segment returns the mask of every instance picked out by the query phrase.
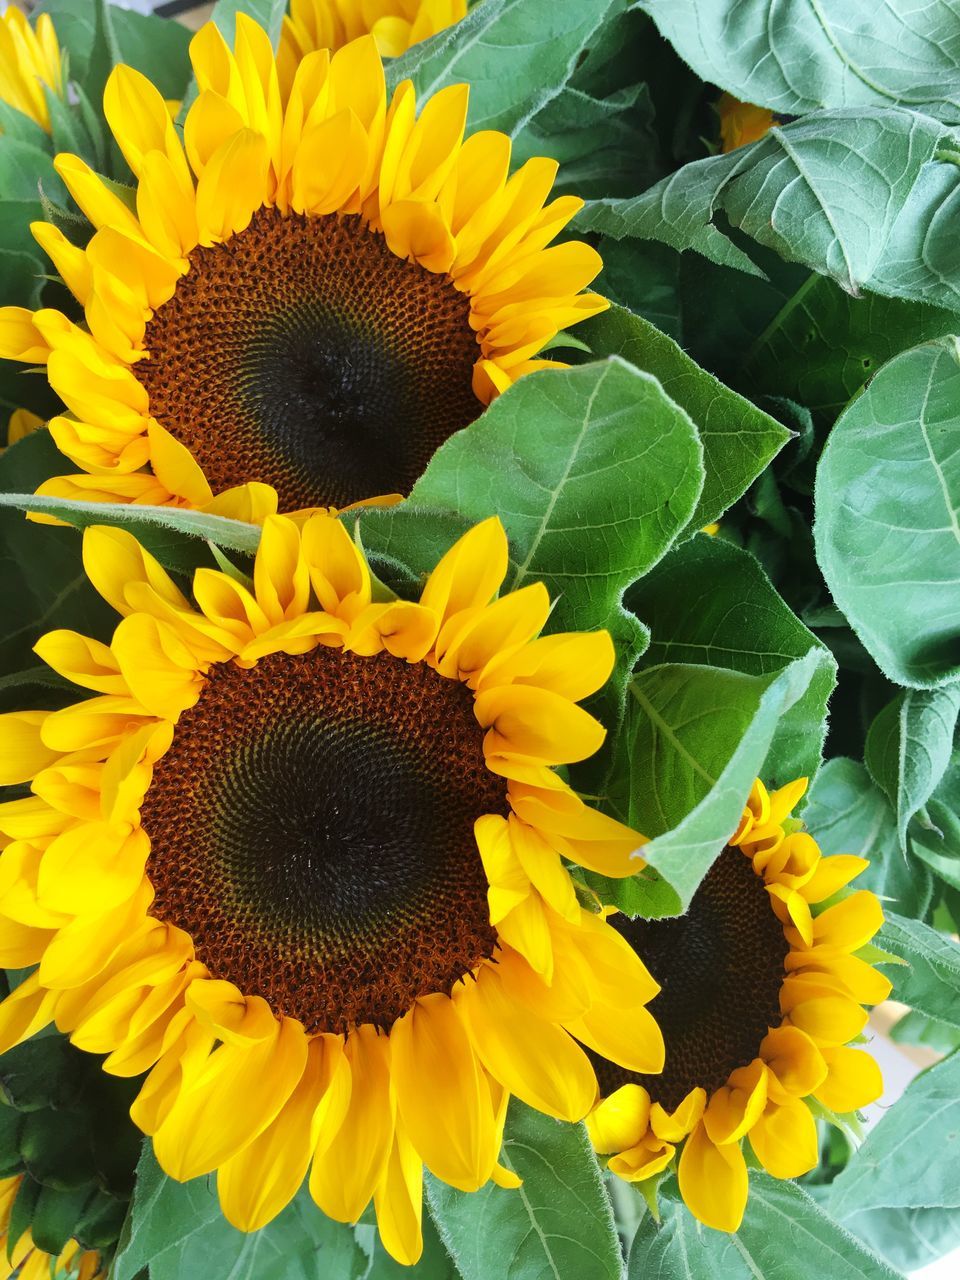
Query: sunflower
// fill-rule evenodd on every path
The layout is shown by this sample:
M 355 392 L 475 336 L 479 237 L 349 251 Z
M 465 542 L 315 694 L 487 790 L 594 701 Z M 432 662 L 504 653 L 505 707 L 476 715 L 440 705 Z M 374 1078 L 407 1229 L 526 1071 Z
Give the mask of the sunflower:
M 107 1271 L 101 1269 L 100 1256 L 96 1251 L 86 1251 L 74 1240 L 69 1241 L 58 1257 L 51 1255 L 35 1246 L 28 1228 L 17 1241 L 9 1239 L 9 1232 L 12 1210 L 22 1182 L 22 1176 L 0 1179 L 0 1274 L 4 1280 L 67 1280 L 104 1280 Z M 3 1259 L 8 1263 L 5 1269 Z
M 738 1229 L 747 1202 L 748 1182 L 742 1139 L 747 1136 L 757 1161 L 775 1178 L 794 1178 L 814 1167 L 819 1157 L 815 1113 L 828 1117 L 855 1111 L 880 1096 L 882 1085 L 878 1064 L 867 1053 L 847 1045 L 862 1033 L 867 1015 L 861 1006 L 885 1000 L 891 984 L 855 952 L 866 945 L 883 920 L 876 895 L 863 889 L 824 905 L 868 865 L 864 859 L 850 855 L 823 857 L 815 841 L 788 815 L 807 787 L 805 778 L 770 794 L 756 781 L 736 832 L 704 879 L 685 916 L 662 921 L 610 920 L 663 986 L 650 1008 L 663 1030 L 667 1052 L 663 1075 L 655 1078 L 594 1058 L 604 1097 L 587 1121 L 596 1151 L 609 1156 L 609 1169 L 628 1181 L 646 1181 L 672 1165 L 679 1144 L 678 1187 L 693 1215 L 709 1226 L 729 1232 Z
M 760 140 L 776 122 L 772 111 L 739 100 L 724 91 L 719 100 L 716 108 L 720 118 L 720 132 L 723 153 L 728 153 L 740 147 Z
M 211 22 L 192 39 L 191 55 L 200 92 L 185 121 L 185 151 L 159 93 L 142 75 L 125 66 L 114 69 L 104 94 L 104 114 L 136 178 L 136 213 L 78 157 L 60 154 L 55 168 L 97 230 L 84 250 L 47 223 L 34 223 L 33 232 L 86 312 L 84 328 L 51 309 L 0 308 L 0 356 L 47 366 L 49 381 L 70 411 L 49 424 L 58 446 L 87 474 L 53 478 L 39 492 L 86 499 L 180 504 L 260 521 L 267 512 L 351 505 L 378 495 L 407 493 L 437 447 L 522 374 L 551 364 L 536 355 L 559 330 L 605 308 L 607 302 L 581 291 L 602 267 L 596 251 L 579 241 L 547 247 L 583 203 L 566 196 L 545 204 L 557 169 L 554 161 L 532 158 L 510 177 L 510 139 L 490 130 L 463 139 L 468 89 L 459 85 L 439 91 L 417 116 L 413 87 L 405 81 L 387 103 L 382 63 L 372 36 L 303 57 L 285 94 L 266 32 L 241 13 L 233 52 Z
M 31 781 L 32 795 L 0 806 L 0 964 L 40 967 L 0 1005 L 0 1052 L 52 1021 L 82 1049 L 107 1056 L 104 1069 L 124 1077 L 149 1072 L 131 1111 L 169 1175 L 184 1180 L 216 1170 L 223 1212 L 240 1229 L 256 1229 L 284 1208 L 307 1173 L 315 1202 L 333 1219 L 355 1221 L 373 1196 L 384 1245 L 403 1262 L 419 1256 L 422 1165 L 463 1191 L 513 1177 L 497 1163 L 508 1094 L 560 1119 L 580 1119 L 596 1101 L 597 1081 L 583 1045 L 636 1071 L 656 1072 L 663 1063 L 663 1037 L 644 1007 L 659 989 L 617 931 L 579 905 L 564 859 L 620 877 L 637 870 L 638 834 L 587 807 L 552 769 L 595 752 L 604 729 L 575 703 L 601 686 L 614 661 L 607 633 L 538 635 L 551 608 L 540 583 L 494 599 L 507 570 L 506 536 L 495 518 L 466 533 L 430 573 L 419 602 L 374 600 L 369 567 L 339 521 L 317 512 L 301 525 L 282 515 L 266 519 L 250 588 L 225 573 L 200 568 L 193 581 L 196 608 L 126 531 L 95 526 L 84 534 L 84 563 L 93 585 L 122 616 L 110 646 L 60 630 L 35 646 L 45 663 L 98 696 L 52 713 L 12 713 L 0 719 L 0 783 Z
M 49 89 L 60 98 L 64 92 L 62 58 L 52 21 L 46 13 L 39 16 L 34 30 L 20 9 L 8 8 L 0 17 L 0 99 L 25 115 L 49 133 L 51 126 L 45 89 Z
M 309 53 L 319 49 L 335 50 L 366 33 L 373 36 L 382 55 L 391 57 L 400 55 L 413 45 L 434 35 L 461 20 L 467 13 L 467 0 L 291 0 L 288 14 L 284 19 L 277 61 L 282 84 L 292 84 L 298 63 Z

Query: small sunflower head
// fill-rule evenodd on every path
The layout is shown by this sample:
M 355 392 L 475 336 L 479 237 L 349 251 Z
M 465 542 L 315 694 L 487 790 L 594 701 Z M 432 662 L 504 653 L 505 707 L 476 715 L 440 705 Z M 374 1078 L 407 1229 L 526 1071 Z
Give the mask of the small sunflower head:
M 51 713 L 14 713 L 1 718 L 0 784 L 30 782 L 30 796 L 1 805 L 0 963 L 37 968 L 0 1007 L 0 1051 L 52 1021 L 82 1050 L 106 1055 L 104 1070 L 123 1077 L 148 1074 L 131 1111 L 169 1175 L 183 1180 L 216 1170 L 222 1207 L 232 1223 L 253 1230 L 279 1213 L 308 1174 L 311 1195 L 330 1217 L 352 1223 L 373 1197 L 387 1249 L 407 1263 L 419 1255 L 422 1165 L 462 1191 L 512 1177 L 497 1162 L 509 1094 L 559 1119 L 579 1120 L 595 1102 L 598 1084 L 585 1048 L 634 1072 L 657 1072 L 663 1061 L 663 1040 L 646 1006 L 659 989 L 624 937 L 579 904 L 567 860 L 613 876 L 635 872 L 642 836 L 588 807 L 554 771 L 596 751 L 604 729 L 576 704 L 606 681 L 614 659 L 607 633 L 541 635 L 551 604 L 540 583 L 498 595 L 508 568 L 506 537 L 496 518 L 476 526 L 448 551 L 427 578 L 418 601 L 375 601 L 368 564 L 339 521 L 317 513 L 300 524 L 279 515 L 266 519 L 250 587 L 221 571 L 198 570 L 191 601 L 127 532 L 95 526 L 84 534 L 84 563 L 91 582 L 122 617 L 109 646 L 65 630 L 46 635 L 35 648 L 45 662 L 96 696 Z
M 612 916 L 613 925 L 645 963 L 662 988 L 648 1009 L 663 1030 L 666 1062 L 661 1075 L 643 1075 L 594 1059 L 603 1097 L 587 1121 L 592 1140 L 614 1173 L 631 1182 L 651 1179 L 676 1162 L 681 1194 L 694 1215 L 709 1226 L 732 1232 L 739 1226 L 747 1200 L 747 1166 L 742 1147 L 746 1138 L 761 1165 L 774 1177 L 793 1178 L 812 1169 L 819 1158 L 813 1103 L 821 1113 L 850 1113 L 876 1099 L 883 1089 L 878 1068 L 870 1054 L 848 1045 L 862 1033 L 867 1017 L 864 1007 L 887 997 L 891 984 L 858 954 L 882 924 L 878 898 L 866 889 L 844 894 L 845 888 L 868 864 L 851 854 L 824 858 L 813 838 L 789 814 L 807 787 L 803 778 L 770 794 L 759 780 L 754 784 L 738 828 L 706 876 L 684 916 L 657 922 Z
M 523 374 L 552 365 L 538 355 L 559 331 L 605 308 L 607 302 L 584 290 L 602 267 L 595 249 L 576 241 L 550 245 L 582 205 L 574 196 L 548 200 L 557 165 L 533 158 L 510 174 L 511 139 L 491 130 L 464 137 L 468 87 L 449 86 L 417 106 L 412 84 L 404 81 L 388 100 L 381 57 L 372 35 L 303 55 L 288 82 L 281 76 L 266 31 L 241 13 L 233 49 L 211 22 L 190 44 L 199 95 L 186 116 L 182 142 L 158 89 L 131 67 L 117 66 L 106 85 L 103 113 L 136 179 L 134 211 L 77 156 L 60 154 L 55 168 L 96 231 L 84 249 L 73 245 L 50 223 L 34 223 L 33 233 L 84 310 L 82 326 L 51 309 L 0 308 L 0 357 L 45 364 L 49 381 L 67 409 L 49 423 L 56 444 L 82 471 L 48 480 L 40 491 L 52 496 L 189 506 L 258 521 L 271 512 L 344 506 L 408 492 L 438 447 Z

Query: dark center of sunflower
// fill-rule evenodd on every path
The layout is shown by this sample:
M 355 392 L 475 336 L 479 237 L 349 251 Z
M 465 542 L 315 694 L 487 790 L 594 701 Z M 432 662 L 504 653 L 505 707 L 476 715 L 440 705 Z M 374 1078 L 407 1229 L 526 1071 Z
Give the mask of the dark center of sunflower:
M 731 1071 L 754 1060 L 767 1029 L 781 1024 L 779 997 L 788 947 L 782 926 L 772 908 L 764 883 L 740 849 L 728 845 L 707 873 L 685 916 L 660 921 L 632 920 L 618 914 L 609 920 L 643 960 L 662 989 L 648 1007 L 663 1032 L 666 1054 L 663 1074 L 647 1076 L 633 1073 L 591 1053 L 605 1096 L 626 1082 L 641 1083 L 668 1111 L 675 1109 L 691 1089 L 701 1085 L 709 1095 L 725 1083 Z
M 247 227 L 220 245 L 192 250 L 189 270 L 146 326 L 144 344 L 149 355 L 137 364 L 135 373 L 149 394 L 151 414 L 192 452 L 215 492 L 250 481 L 268 482 L 278 490 L 281 511 L 310 506 L 343 506 L 381 493 L 408 492 L 441 442 L 479 416 L 482 406 L 472 391 L 472 369 L 480 351 L 469 323 L 469 301 L 447 277 L 400 258 L 357 215 L 308 217 L 261 208 Z
M 487 902 L 487 883 L 472 830 L 481 813 L 506 813 L 506 783 L 487 769 L 469 690 L 420 663 L 410 665 L 387 654 L 365 659 L 320 646 L 305 656 L 271 655 L 247 671 L 229 663 L 212 667 L 199 702 L 180 717 L 171 748 L 158 762 L 141 812 L 152 845 L 147 871 L 157 893 L 152 914 L 187 931 L 212 975 L 268 1000 L 275 1012 L 296 1017 L 311 1031 L 345 1031 L 351 1023 L 371 1022 L 387 1029 L 420 995 L 449 989 L 495 948 Z

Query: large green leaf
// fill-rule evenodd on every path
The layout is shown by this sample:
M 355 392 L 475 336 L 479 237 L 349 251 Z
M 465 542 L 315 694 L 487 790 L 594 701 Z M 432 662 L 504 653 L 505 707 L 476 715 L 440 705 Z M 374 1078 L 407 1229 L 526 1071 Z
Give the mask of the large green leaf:
M 554 0 L 483 0 L 461 22 L 412 48 L 388 67 L 388 82 L 392 85 L 411 78 L 421 99 L 448 85 L 465 82 L 471 84 L 469 119 L 470 130 L 495 129 L 514 135 L 558 93 L 573 73 L 582 52 L 612 4 L 612 0 L 580 0 L 575 4 L 559 4 Z
M 537 1280 L 583 1277 L 592 1280 L 620 1280 L 622 1269 L 618 1236 L 597 1163 L 584 1127 L 561 1124 L 513 1100 L 510 1105 L 501 1160 L 524 1180 L 518 1189 L 506 1190 L 489 1184 L 474 1194 L 456 1191 L 428 1175 L 427 1195 L 431 1216 L 463 1280 L 491 1280 L 495 1277 Z
M 883 1207 L 848 1216 L 844 1220 L 844 1226 L 866 1242 L 869 1246 L 893 1265 L 910 1274 L 936 1261 L 960 1246 L 960 1215 L 951 1209 L 894 1209 Z
M 827 1202 L 831 1212 L 841 1219 L 870 1208 L 960 1208 L 960 1055 L 955 1054 L 916 1078 L 898 1101 L 885 1112 L 835 1181 Z
M 789 115 L 799 115 L 820 107 L 907 106 L 952 122 L 960 121 L 960 12 L 951 0 L 938 0 L 922 5 L 876 5 L 870 0 L 820 0 L 815 4 L 784 4 L 771 0 L 639 0 L 639 7 L 651 15 L 660 31 L 704 80 L 719 85 L 741 99 Z
M 738 499 L 791 436 L 785 427 L 696 364 L 676 342 L 640 316 L 616 305 L 577 328 L 576 336 L 590 346 L 594 355 L 618 355 L 657 378 L 666 393 L 690 415 L 698 430 L 703 448 L 705 476 L 702 494 L 689 524 L 695 529 L 716 519 Z
M 147 1140 L 138 1167 L 134 1198 L 111 1276 L 113 1280 L 131 1280 L 149 1265 L 150 1280 L 183 1280 L 187 1277 L 201 1277 L 205 1280 L 313 1280 L 320 1275 L 343 1280 L 360 1280 L 368 1263 L 350 1228 L 328 1220 L 303 1193 L 264 1229 L 247 1235 L 233 1228 L 221 1215 L 214 1180 L 203 1178 L 180 1184 L 162 1174 Z
M 960 945 L 954 939 L 919 921 L 887 912 L 885 922 L 877 941 L 881 948 L 905 961 L 905 965 L 890 965 L 886 975 L 893 981 L 895 998 L 930 1017 L 960 1028 Z
M 890 360 L 839 419 L 826 446 L 817 473 L 815 535 L 818 561 L 836 602 L 880 668 L 896 683 L 917 688 L 935 686 L 960 677 L 960 364 L 956 339 L 945 338 L 917 347 Z
M 897 813 L 897 824 L 901 847 L 905 852 L 907 847 L 907 827 L 913 817 L 928 801 L 938 786 L 950 762 L 954 736 L 960 710 L 960 684 L 932 690 L 907 690 L 898 695 L 874 720 L 866 739 L 865 762 L 874 780 L 884 791 Z
M 725 668 L 756 676 L 770 676 L 814 648 L 824 655 L 804 695 L 787 711 L 778 725 L 762 772 L 768 785 L 778 786 L 799 776 L 811 776 L 817 771 L 826 725 L 826 704 L 835 683 L 834 664 L 824 647 L 783 602 L 754 556 L 728 542 L 701 535 L 679 546 L 628 592 L 626 603 L 651 630 L 651 642 L 643 657 L 644 667 L 668 663 L 693 663 Z
M 746 354 L 741 373 L 750 387 L 771 395 L 788 396 L 809 408 L 817 420 L 832 423 L 844 406 L 885 361 L 916 344 L 953 332 L 957 326 L 956 313 L 921 301 L 910 302 L 869 293 L 856 298 L 843 291 L 833 280 L 814 274 L 789 298 Z
M 655 917 L 677 915 L 686 910 L 700 882 L 738 824 L 752 782 L 761 771 L 780 720 L 807 691 L 825 657 L 813 649 L 772 677 L 751 676 L 727 669 L 675 664 L 651 668 L 639 673 L 628 686 L 627 715 L 617 737 L 607 798 L 615 809 L 636 828 L 654 837 L 642 850 L 648 869 L 622 882 L 589 877 L 596 888 L 628 914 Z
M 510 590 L 540 579 L 559 600 L 553 619 L 556 629 L 603 627 L 619 609 L 623 590 L 660 560 L 690 519 L 704 482 L 701 449 L 693 423 L 653 377 L 617 358 L 576 368 L 528 375 L 499 397 L 479 420 L 440 447 L 412 491 L 410 501 L 480 520 L 494 513 L 501 517 L 511 542 Z
M 745 1217 L 737 1233 L 730 1235 L 701 1227 L 682 1203 L 664 1200 L 662 1222 L 659 1227 L 648 1216 L 641 1224 L 630 1254 L 628 1280 L 762 1280 L 809 1280 L 816 1276 L 828 1280 L 896 1280 L 897 1273 L 834 1220 L 805 1191 L 792 1182 L 776 1180 L 757 1170 L 750 1174 L 750 1191 Z
M 826 762 L 814 781 L 803 815 L 809 829 L 827 855 L 850 853 L 870 859 L 871 866 L 857 879 L 857 885 L 870 888 L 880 895 L 886 905 L 908 916 L 922 916 L 929 905 L 932 894 L 932 880 L 925 867 L 900 849 L 895 815 L 884 795 L 875 785 L 863 765 L 851 759 L 837 757 Z
M 758 274 L 759 268 L 716 222 L 719 216 L 780 256 L 832 277 L 852 294 L 863 288 L 960 310 L 960 246 L 952 232 L 954 211 L 960 200 L 960 171 L 951 159 L 931 164 L 947 134 L 937 121 L 902 109 L 871 109 L 818 112 L 772 130 L 756 144 L 691 163 L 634 199 L 591 201 L 579 216 L 576 225 L 619 238 L 630 236 L 659 240 L 679 250 L 692 249 L 720 264 Z

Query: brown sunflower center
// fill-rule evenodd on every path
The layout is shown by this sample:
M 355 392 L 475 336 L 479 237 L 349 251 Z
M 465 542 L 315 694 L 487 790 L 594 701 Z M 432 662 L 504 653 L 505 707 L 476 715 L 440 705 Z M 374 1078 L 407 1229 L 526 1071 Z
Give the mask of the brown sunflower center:
M 480 351 L 469 323 L 469 301 L 448 278 L 397 257 L 357 215 L 308 217 L 261 208 L 246 229 L 217 246 L 196 248 L 190 255 L 190 269 L 147 325 L 144 342 L 149 356 L 138 363 L 135 372 L 149 394 L 151 414 L 192 452 L 215 492 L 250 481 L 268 482 L 278 490 L 281 510 L 347 504 L 382 493 L 408 492 L 441 442 L 479 416 L 482 406 L 472 391 L 472 369 Z
M 623 1069 L 593 1054 L 602 1090 L 606 1095 L 631 1080 L 646 1087 L 652 1099 L 672 1111 L 694 1087 L 702 1086 L 709 1095 L 725 1083 L 731 1071 L 754 1060 L 768 1028 L 780 1025 L 779 993 L 784 979 L 784 961 L 789 949 L 782 926 L 773 911 L 763 879 L 755 873 L 749 859 L 737 847 L 727 846 L 708 872 L 684 916 L 655 922 L 616 915 L 609 920 L 643 960 L 662 989 L 648 1007 L 664 1033 L 665 1065 L 662 1075 L 643 1076 Z
M 151 843 L 148 873 L 157 893 L 151 913 L 188 931 L 210 972 L 268 1000 L 275 1012 L 297 1017 L 309 1031 L 344 1031 L 352 1023 L 370 1022 L 388 1029 L 417 996 L 449 989 L 494 949 L 484 873 L 472 829 L 481 813 L 506 813 L 506 784 L 486 768 L 470 691 L 421 663 L 408 664 L 389 655 L 362 658 L 320 646 L 305 656 L 271 655 L 247 671 L 229 663 L 212 668 L 200 699 L 177 723 L 173 744 L 157 765 L 141 812 Z

